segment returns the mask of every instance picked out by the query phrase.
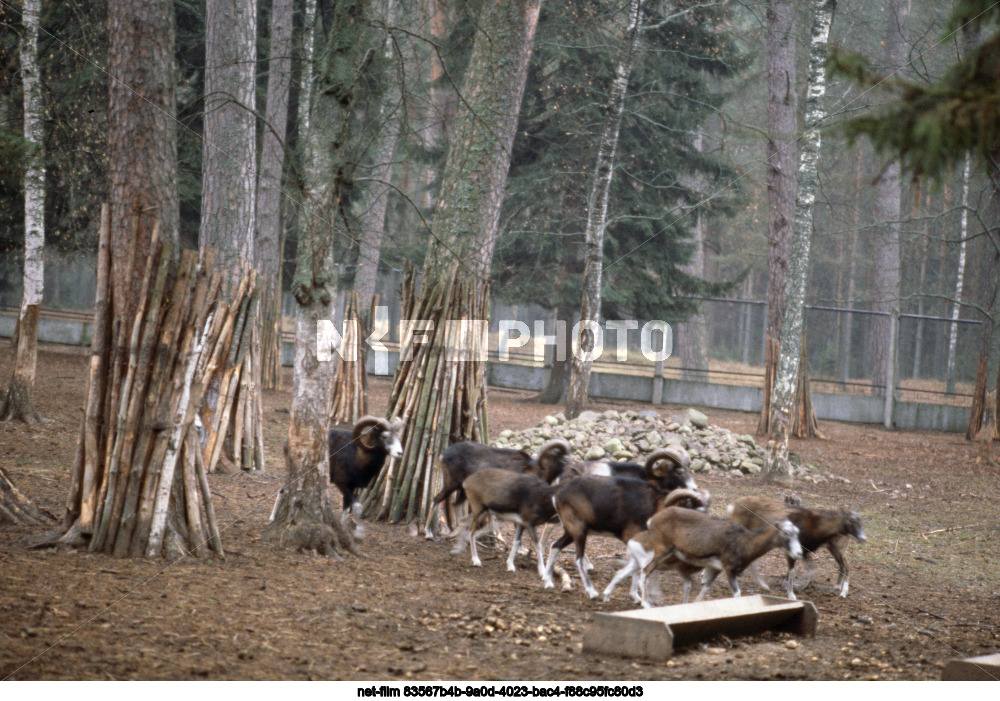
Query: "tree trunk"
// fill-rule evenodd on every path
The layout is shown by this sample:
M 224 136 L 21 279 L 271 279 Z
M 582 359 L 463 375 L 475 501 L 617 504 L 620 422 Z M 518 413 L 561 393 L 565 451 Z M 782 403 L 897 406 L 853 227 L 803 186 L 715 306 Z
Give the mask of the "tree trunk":
M 254 82 L 256 59 L 256 1 L 206 0 L 206 41 L 205 100 L 201 222 L 199 241 L 200 248 L 213 247 L 217 249 L 218 262 L 223 268 L 239 260 L 253 262 L 256 164 L 254 102 Z
M 928 262 L 930 251 L 931 223 L 925 224 L 922 244 L 917 247 L 920 258 L 920 268 L 918 284 L 916 291 L 918 296 L 917 303 L 917 324 L 914 339 L 913 363 L 911 377 L 915 379 L 920 379 L 923 361 L 924 329 L 925 325 L 923 317 L 926 311 L 925 299 L 923 295 L 926 287 L 926 281 Z M 932 217 L 932 203 L 931 192 L 925 194 L 922 216 Z
M 765 48 L 768 82 L 768 120 L 769 136 L 767 146 L 768 248 L 767 328 L 765 336 L 765 360 L 764 398 L 757 432 L 763 435 L 770 432 L 771 392 L 777 370 L 784 306 L 785 290 L 788 283 L 789 248 L 795 216 L 798 170 L 798 115 L 795 34 L 795 4 L 789 0 L 770 0 L 766 11 L 767 35 Z
M 545 351 L 547 355 L 551 353 L 551 366 L 548 384 L 540 393 L 527 400 L 544 404 L 558 404 L 563 402 L 565 397 L 569 362 L 566 353 L 565 334 L 567 329 L 572 324 L 573 308 L 570 304 L 558 304 L 552 319 L 554 328 L 552 332 L 559 340 L 554 344 L 546 346 Z
M 874 255 L 874 310 L 886 313 L 872 317 L 872 371 L 871 384 L 873 396 L 884 396 L 885 391 L 893 391 L 887 385 L 891 360 L 889 353 L 893 344 L 890 335 L 892 327 L 891 316 L 899 314 L 901 250 L 898 225 L 901 196 L 899 161 L 893 161 L 884 166 L 875 183 L 875 223 L 872 246 Z M 884 46 L 884 61 L 886 66 L 896 67 L 905 63 L 907 55 L 903 28 L 909 9 L 904 0 L 890 0 L 887 9 L 887 28 Z
M 223 555 L 203 465 L 189 430 L 205 384 L 239 330 L 234 328 L 237 309 L 248 306 L 253 277 L 242 280 L 230 306 L 220 301 L 221 273 L 212 274 L 214 253 L 207 250 L 203 261 L 191 250 L 180 256 L 177 245 L 176 138 L 174 116 L 174 16 L 172 3 L 130 0 L 109 4 L 110 61 L 109 164 L 112 202 L 102 213 L 93 346 L 79 443 L 64 520 L 62 542 L 89 541 L 89 549 L 121 556 L 206 555 L 209 548 Z
M 289 95 L 292 72 L 291 60 L 292 50 L 293 0 L 274 0 L 271 10 L 267 93 L 260 160 L 260 169 L 256 201 L 256 236 L 254 242 L 254 256 L 258 272 L 258 284 L 261 289 L 261 307 L 258 317 L 261 351 L 259 355 L 261 387 L 266 390 L 278 387 L 281 349 L 281 275 L 284 237 L 281 213 L 282 195 L 282 179 L 288 116 Z
M 675 347 L 679 346 L 681 365 L 681 379 L 704 382 L 708 380 L 708 332 L 707 321 L 701 309 L 686 321 L 678 325 L 674 340 Z M 689 263 L 681 267 L 681 271 L 698 278 L 703 278 L 705 274 L 704 245 L 705 236 L 703 231 L 702 210 L 699 206 L 695 211 L 695 223 L 692 233 L 693 253 Z M 702 152 L 702 135 L 700 131 L 694 136 L 694 145 L 697 152 Z M 701 177 L 694 180 L 698 190 L 704 189 Z M 745 326 L 749 326 L 749 319 L 740 312 L 738 319 L 745 322 Z M 743 338 L 737 328 L 737 338 Z M 744 305 L 749 312 L 751 305 Z
M 794 233 L 790 248 L 788 286 L 786 292 L 778 369 L 775 379 L 769 437 L 762 476 L 765 481 L 790 481 L 791 469 L 788 457 L 788 443 L 796 388 L 801 362 L 804 321 L 804 301 L 808 278 L 813 224 L 813 209 L 818 182 L 818 161 L 821 143 L 819 125 L 824 115 L 823 104 L 826 87 L 824 71 L 830 27 L 836 4 L 835 0 L 814 0 L 807 95 L 806 127 L 802 138 Z
M 437 457 L 451 442 L 475 438 L 486 441 L 484 327 L 488 319 L 488 275 L 497 236 L 501 202 L 540 8 L 540 0 L 512 0 L 506 3 L 485 3 L 476 25 L 477 31 L 463 85 L 463 104 L 468 108 L 457 116 L 443 173 L 439 202 L 432 221 L 433 237 L 425 258 L 419 293 L 415 293 L 412 275 L 404 286 L 404 318 L 430 321 L 426 342 L 413 349 L 414 335 L 401 341 L 401 359 L 394 381 L 389 414 L 403 419 L 404 456 L 401 461 L 391 461 L 364 499 L 366 512 L 392 521 L 420 519 L 427 530 L 432 530 L 431 497 L 439 480 Z
M 961 218 L 958 259 L 951 313 L 951 322 L 949 329 L 946 369 L 946 392 L 954 395 L 956 382 L 955 375 L 955 368 L 958 326 L 958 321 L 960 317 L 966 262 L 966 247 L 968 235 L 968 193 L 971 157 L 967 154 L 963 171 Z
M 307 2 L 304 47 L 303 94 L 309 99 L 300 103 L 300 123 L 304 128 L 303 182 L 305 202 L 292 291 L 296 301 L 296 344 L 291 414 L 286 460 L 289 472 L 288 482 L 279 491 L 270 522 L 263 535 L 269 542 L 335 556 L 344 551 L 356 552 L 352 535 L 343 528 L 327 497 L 328 480 L 327 428 L 331 413 L 334 362 L 318 360 L 317 322 L 332 319 L 336 276 L 333 257 L 333 227 L 342 223 L 340 205 L 344 198 L 346 184 L 353 176 L 346 150 L 354 139 L 350 114 L 358 94 L 357 80 L 343 81 L 343 73 L 357 74 L 367 48 L 364 40 L 366 3 L 336 7 L 326 28 L 321 56 L 313 62 L 314 37 L 310 29 L 322 26 L 313 2 Z
M 291 416 L 286 454 L 289 478 L 279 491 L 270 521 L 263 533 L 264 540 L 278 545 L 335 557 L 345 551 L 357 553 L 352 535 L 345 529 L 333 510 L 328 494 L 327 418 L 330 412 L 330 385 L 332 378 L 333 363 L 318 361 L 316 350 L 318 320 L 330 318 L 330 295 L 320 282 L 310 289 L 296 285 L 296 337 Z M 300 280 L 305 268 L 311 268 L 317 252 L 322 255 L 321 247 L 310 246 L 308 241 L 301 241 L 296 276 Z
M 619 51 L 615 75 L 608 98 L 606 119 L 599 146 L 592 187 L 588 200 L 585 239 L 585 265 L 582 285 L 583 289 L 579 323 L 573 330 L 574 341 L 565 413 L 568 419 L 578 417 L 587 399 L 590 373 L 596 355 L 593 351 L 599 351 L 597 334 L 603 334 L 598 324 L 600 312 L 604 238 L 610 187 L 613 175 L 615 155 L 633 56 L 637 48 L 642 0 L 631 0 L 624 36 Z
M 394 154 L 402 123 L 403 108 L 402 101 L 403 68 L 394 53 L 392 35 L 386 30 L 383 50 L 385 59 L 393 68 L 386 77 L 388 82 L 380 99 L 378 134 L 367 175 L 358 179 L 368 181 L 359 203 L 359 215 L 360 227 L 358 261 L 354 288 L 359 297 L 359 307 L 362 313 L 364 336 L 368 336 L 371 320 L 366 317 L 374 295 L 382 238 L 384 232 Z M 393 0 L 381 0 L 375 17 L 387 27 L 392 25 L 393 13 Z
M 45 188 L 43 108 L 37 61 L 41 0 L 25 0 L 22 13 L 23 32 L 20 39 L 20 56 L 23 87 L 24 121 L 24 139 L 30 144 L 24 177 L 25 243 L 22 298 L 17 325 L 15 367 L 5 395 L 0 404 L 0 421 L 18 420 L 30 424 L 38 423 L 39 419 L 33 401 L 37 354 L 37 328 L 44 287 L 44 220 Z
M 852 154 L 855 165 L 854 170 L 854 195 L 851 207 L 855 225 L 851 227 L 848 259 L 846 263 L 848 267 L 847 276 L 847 288 L 844 304 L 849 309 L 853 309 L 855 293 L 858 232 L 856 223 L 860 220 L 861 210 L 860 203 L 862 188 L 862 156 L 860 148 L 856 148 Z M 850 312 L 842 312 L 844 319 L 839 345 L 838 355 L 839 361 L 839 385 L 842 390 L 846 389 L 846 384 L 851 376 L 851 358 L 853 343 L 854 314 Z
M 205 102 L 200 249 L 215 248 L 220 269 L 231 273 L 224 283 L 226 293 L 235 290 L 239 283 L 240 260 L 254 265 L 254 228 L 256 173 L 256 148 L 254 106 L 256 51 L 256 1 L 208 0 L 206 4 L 206 41 Z M 220 459 L 236 468 L 263 470 L 261 399 L 260 395 L 261 377 L 259 309 L 251 307 L 247 312 L 251 337 L 247 352 L 238 357 L 229 357 L 210 384 L 201 420 L 208 429 L 204 459 L 210 471 L 214 471 Z

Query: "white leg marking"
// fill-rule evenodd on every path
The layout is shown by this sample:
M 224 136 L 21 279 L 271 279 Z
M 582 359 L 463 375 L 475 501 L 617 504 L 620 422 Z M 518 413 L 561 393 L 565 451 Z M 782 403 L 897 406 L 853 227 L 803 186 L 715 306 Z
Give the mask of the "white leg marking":
M 584 559 L 582 555 L 578 554 L 576 558 L 576 564 L 585 590 L 589 598 L 593 599 L 597 598 L 600 594 L 593 585 L 591 581 L 584 565 Z
M 359 502 L 354 502 L 352 509 L 356 526 L 355 531 L 355 538 L 360 539 L 364 537 L 364 528 L 361 516 L 362 510 L 362 504 Z

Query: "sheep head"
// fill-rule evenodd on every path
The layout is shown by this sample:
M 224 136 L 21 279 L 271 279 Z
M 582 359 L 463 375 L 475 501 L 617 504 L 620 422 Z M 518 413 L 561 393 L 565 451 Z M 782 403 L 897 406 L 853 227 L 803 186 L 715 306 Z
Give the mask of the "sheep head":
M 844 532 L 855 540 L 860 543 L 865 543 L 867 538 L 862 526 L 860 516 L 856 511 L 850 510 L 840 507 L 839 512 L 844 524 Z
M 353 430 L 353 438 L 366 450 L 376 450 L 380 447 L 384 449 L 389 456 L 395 458 L 401 458 L 403 453 L 399 435 L 402 428 L 402 422 L 398 419 L 394 419 L 392 423 L 383 418 L 372 416 L 362 416 L 355 424 Z
M 566 440 L 558 438 L 547 441 L 541 446 L 538 456 L 538 464 L 543 472 L 539 476 L 548 483 L 552 483 L 557 478 L 563 474 L 570 462 L 571 447 Z
M 648 456 L 645 463 L 647 473 L 661 481 L 670 480 L 683 487 L 690 490 L 697 490 L 697 485 L 688 472 L 688 468 L 690 464 L 690 458 L 686 450 L 677 445 L 671 445 L 666 448 L 655 451 Z

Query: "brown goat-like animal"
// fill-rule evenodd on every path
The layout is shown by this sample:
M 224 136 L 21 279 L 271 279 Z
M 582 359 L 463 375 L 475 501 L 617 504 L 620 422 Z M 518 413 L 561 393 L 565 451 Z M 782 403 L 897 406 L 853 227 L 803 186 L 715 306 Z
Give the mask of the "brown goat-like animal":
M 671 507 L 659 512 L 648 520 L 648 533 L 629 540 L 628 546 L 633 562 L 625 566 L 640 567 L 638 586 L 643 605 L 648 606 L 645 595 L 645 580 L 649 573 L 664 565 L 673 567 L 677 559 L 686 564 L 678 568 L 685 580 L 685 602 L 690 591 L 691 577 L 701 568 L 706 569 L 706 576 L 696 601 L 702 601 L 720 571 L 725 573 L 734 596 L 741 596 L 741 591 L 737 579 L 740 573 L 755 560 L 773 548 L 782 547 L 793 559 L 802 557 L 802 548 L 798 538 L 798 529 L 788 518 L 752 531 L 731 520 L 712 516 L 690 509 Z
M 801 541 L 804 551 L 804 559 L 810 562 L 810 556 L 819 548 L 825 545 L 837 563 L 839 575 L 836 585 L 842 598 L 847 596 L 849 584 L 848 570 L 842 549 L 849 537 L 863 544 L 867 539 L 857 512 L 841 508 L 837 510 L 821 509 L 811 509 L 781 501 L 759 497 L 743 497 L 726 508 L 730 518 L 748 528 L 756 528 L 787 518 L 799 528 Z M 792 572 L 796 560 L 789 558 L 786 579 L 786 592 L 789 599 L 796 599 L 792 582 Z M 754 566 L 751 570 L 763 589 L 768 589 Z
M 695 484 L 683 467 L 687 453 L 677 447 L 662 458 L 648 459 L 650 479 L 637 479 L 632 476 L 602 476 L 584 475 L 571 480 L 558 489 L 554 498 L 557 511 L 564 530 L 563 535 L 552 544 L 543 581 L 547 589 L 553 586 L 552 576 L 556 559 L 561 551 L 572 542 L 576 552 L 576 564 L 584 588 L 590 599 L 599 596 L 586 571 L 585 550 L 587 537 L 590 532 L 617 538 L 625 543 L 636 533 L 646 528 L 646 522 L 662 505 L 666 496 L 674 490 L 674 486 L 691 488 Z M 664 458 L 670 461 L 670 466 L 658 466 Z
M 540 446 L 538 458 L 534 459 L 528 451 L 499 448 L 472 441 L 465 441 L 452 445 L 441 454 L 440 459 L 444 484 L 442 489 L 433 498 L 434 508 L 445 501 L 445 517 L 449 529 L 453 528 L 453 520 L 448 497 L 455 493 L 455 505 L 461 504 L 466 497 L 462 485 L 467 478 L 478 470 L 486 467 L 520 473 L 534 474 L 550 485 L 562 474 L 570 460 L 570 445 L 563 439 L 553 439 Z M 433 537 L 428 531 L 426 537 Z

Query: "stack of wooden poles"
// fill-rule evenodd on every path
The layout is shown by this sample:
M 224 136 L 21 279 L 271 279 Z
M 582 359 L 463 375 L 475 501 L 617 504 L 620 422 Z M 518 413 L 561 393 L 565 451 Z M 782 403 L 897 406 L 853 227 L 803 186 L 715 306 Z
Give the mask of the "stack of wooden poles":
M 364 341 L 367 335 L 367 327 L 362 317 L 358 292 L 352 292 L 347 299 L 344 317 L 346 322 L 343 327 L 341 352 L 336 355 L 336 366 L 332 391 L 332 410 L 330 422 L 334 424 L 354 423 L 358 418 L 367 414 L 367 403 L 366 398 L 367 386 L 365 366 L 366 356 Z
M 203 459 L 210 472 L 216 472 L 220 461 L 224 461 L 230 469 L 264 470 L 263 449 L 261 392 L 251 390 L 260 386 L 260 357 L 259 328 L 254 319 L 257 314 L 259 287 L 254 286 L 251 293 L 242 297 L 237 310 L 233 333 L 228 341 L 223 362 L 216 370 L 215 376 L 210 379 L 208 398 L 201 410 L 201 419 L 206 429 Z M 239 461 L 239 465 L 228 464 L 224 449 L 229 439 L 228 453 Z M 240 284 L 255 272 L 244 269 Z
M 488 286 L 482 282 L 458 277 L 440 281 L 423 290 L 417 300 L 414 272 L 408 269 L 404 274 L 402 293 L 404 319 L 434 321 L 434 327 L 425 333 L 427 341 L 413 347 L 411 360 L 404 360 L 412 338 L 401 338 L 401 361 L 396 373 L 389 403 L 389 417 L 402 417 L 405 424 L 402 437 L 404 456 L 391 462 L 364 497 L 365 512 L 370 516 L 395 522 L 403 520 L 428 524 L 433 514 L 432 499 L 441 482 L 437 457 L 452 443 L 465 440 L 486 441 L 488 436 L 486 409 L 486 363 L 480 360 L 486 339 L 474 331 L 481 327 L 447 321 L 488 320 Z
M 206 474 L 205 456 L 192 425 L 210 378 L 240 355 L 250 338 L 244 327 L 246 311 L 254 301 L 255 274 L 244 266 L 235 290 L 228 296 L 222 290 L 227 271 L 216 271 L 214 251 L 184 251 L 177 255 L 172 245 L 158 241 L 156 226 L 145 264 L 136 314 L 132 320 L 114 319 L 112 296 L 128 292 L 130 281 L 111 281 L 110 218 L 105 211 L 102 221 L 92 353 L 79 446 L 74 464 L 63 537 L 65 543 L 89 535 L 89 549 L 124 557 L 194 554 L 206 558 L 210 549 L 221 556 L 223 551 Z

